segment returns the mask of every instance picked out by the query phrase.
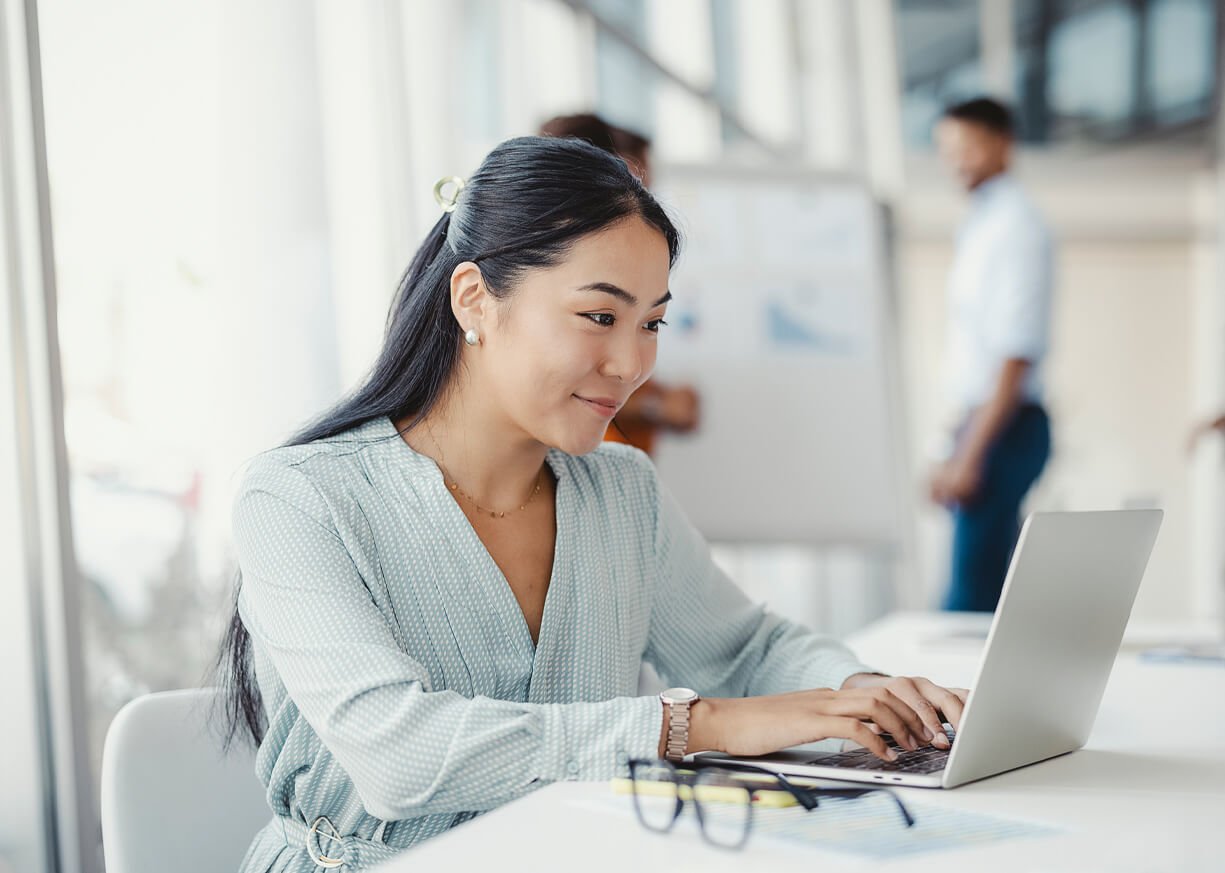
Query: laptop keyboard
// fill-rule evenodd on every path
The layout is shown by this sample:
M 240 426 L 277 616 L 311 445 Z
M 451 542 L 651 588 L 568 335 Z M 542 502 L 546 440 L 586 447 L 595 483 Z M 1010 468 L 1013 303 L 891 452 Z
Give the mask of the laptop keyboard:
M 865 748 L 818 757 L 805 763 L 813 765 L 830 766 L 860 770 L 877 770 L 921 774 L 929 774 L 945 769 L 950 752 L 930 746 L 922 747 L 914 751 L 907 750 L 898 745 L 888 733 L 880 736 L 899 754 L 896 762 L 884 761 Z M 955 731 L 950 727 L 946 727 L 946 732 L 951 744 L 955 738 Z

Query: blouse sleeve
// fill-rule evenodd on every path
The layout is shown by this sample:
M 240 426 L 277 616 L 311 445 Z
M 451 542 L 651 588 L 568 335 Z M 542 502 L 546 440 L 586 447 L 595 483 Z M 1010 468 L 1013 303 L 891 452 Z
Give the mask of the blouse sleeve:
M 451 690 L 432 691 L 426 669 L 397 645 L 391 627 L 377 607 L 331 515 L 328 504 L 311 479 L 295 466 L 268 460 L 251 469 L 234 503 L 233 530 L 242 576 L 239 612 L 255 644 L 265 652 L 294 704 L 352 780 L 368 814 L 391 821 L 432 813 L 487 810 L 524 794 L 541 783 L 573 778 L 604 779 L 613 776 L 624 757 L 653 757 L 657 752 L 662 710 L 656 698 L 623 698 L 593 703 L 533 704 L 478 697 L 469 699 Z
M 713 561 L 707 544 L 664 485 L 656 480 L 657 504 L 655 547 L 657 573 L 647 646 L 644 656 L 667 682 L 693 688 L 701 694 L 714 697 L 755 696 L 822 687 L 838 688 L 850 674 L 876 671 L 862 663 L 840 642 L 788 621 L 751 602 Z

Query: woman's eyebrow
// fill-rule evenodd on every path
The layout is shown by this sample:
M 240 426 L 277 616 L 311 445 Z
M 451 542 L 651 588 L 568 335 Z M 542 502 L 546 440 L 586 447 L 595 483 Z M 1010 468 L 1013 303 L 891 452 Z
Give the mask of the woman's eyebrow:
M 596 282 L 579 287 L 576 291 L 594 291 L 608 294 L 630 306 L 637 306 L 638 300 L 634 295 L 622 288 L 611 283 L 603 282 Z M 652 309 L 672 299 L 672 294 L 670 290 L 658 300 L 652 304 Z

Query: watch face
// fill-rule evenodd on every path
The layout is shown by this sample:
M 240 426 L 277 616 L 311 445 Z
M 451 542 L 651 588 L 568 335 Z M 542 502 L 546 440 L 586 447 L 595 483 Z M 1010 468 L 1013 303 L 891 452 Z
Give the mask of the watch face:
M 694 702 L 700 697 L 693 689 L 682 687 L 674 687 L 661 692 L 661 698 L 667 703 L 679 703 Z

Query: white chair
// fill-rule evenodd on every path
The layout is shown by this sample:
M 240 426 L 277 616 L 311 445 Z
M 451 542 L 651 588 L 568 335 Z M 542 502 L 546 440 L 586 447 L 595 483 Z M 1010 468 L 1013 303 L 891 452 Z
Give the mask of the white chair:
M 101 777 L 101 817 L 105 863 L 108 873 L 202 873 L 237 869 L 254 835 L 273 816 L 254 771 L 254 753 L 249 744 L 236 741 L 228 753 L 223 753 L 217 731 L 208 726 L 217 689 L 188 689 L 149 694 L 128 703 L 113 719 L 105 740 Z

